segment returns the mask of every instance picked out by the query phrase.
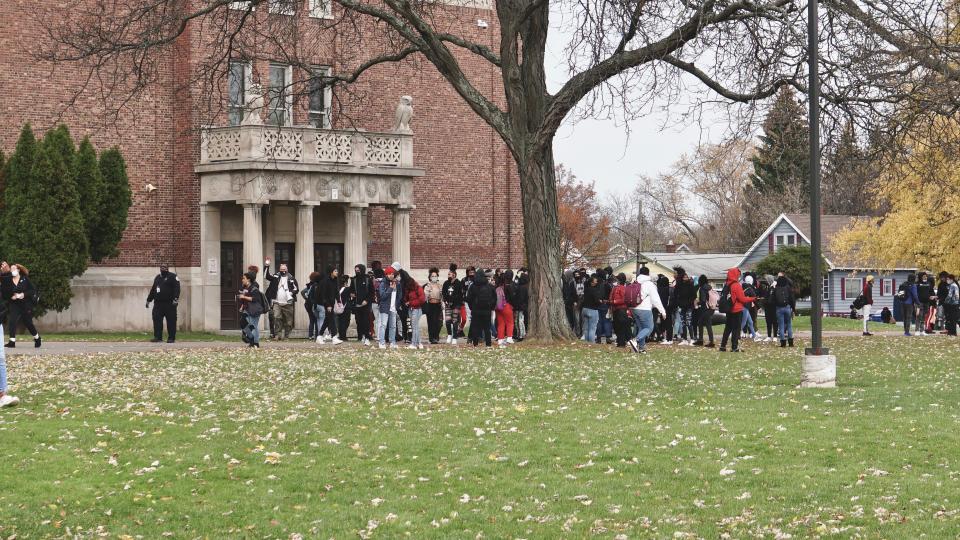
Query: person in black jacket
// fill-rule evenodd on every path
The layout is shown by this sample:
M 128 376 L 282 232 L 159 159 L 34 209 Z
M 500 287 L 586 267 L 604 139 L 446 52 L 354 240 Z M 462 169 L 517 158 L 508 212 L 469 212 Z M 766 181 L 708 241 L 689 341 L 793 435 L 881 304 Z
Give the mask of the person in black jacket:
M 18 326 L 21 322 L 31 334 L 34 340 L 34 346 L 38 349 L 41 345 L 41 338 L 33 322 L 33 315 L 37 294 L 37 290 L 28 277 L 29 271 L 23 265 L 15 264 L 11 266 L 11 272 L 13 288 L 10 300 L 8 304 L 9 313 L 8 320 L 10 335 L 9 340 L 5 346 L 11 348 L 16 346 L 16 334 Z
M 343 308 L 342 313 L 335 315 L 337 319 L 338 337 L 341 342 L 347 341 L 347 332 L 350 322 L 353 305 L 351 295 L 350 279 L 348 275 L 344 275 L 339 278 L 338 298 Z
M 351 284 L 350 295 L 353 307 L 354 317 L 357 328 L 358 341 L 362 340 L 364 346 L 370 345 L 371 333 L 370 323 L 371 315 L 371 307 L 373 300 L 373 285 L 372 281 L 366 272 L 366 268 L 364 264 L 359 264 L 354 267 L 355 274 Z
M 325 341 L 325 331 L 329 330 L 332 345 L 341 343 L 337 328 L 338 321 L 333 309 L 338 300 L 339 282 L 339 274 L 337 269 L 332 266 L 327 266 L 325 275 L 321 277 L 313 297 L 318 314 L 318 321 L 320 325 L 315 342 L 322 345 Z
M 470 337 L 473 345 L 477 346 L 482 336 L 487 347 L 492 346 L 492 340 L 490 324 L 491 314 L 496 306 L 497 298 L 495 289 L 489 282 L 485 273 L 478 271 L 468 293 L 466 301 L 471 311 Z
M 787 343 L 792 347 L 793 345 L 792 326 L 792 317 L 796 310 L 796 299 L 791 282 L 784 275 L 777 278 L 775 287 L 772 294 L 776 308 L 776 312 L 778 323 L 778 334 L 781 347 L 786 347 Z
M 306 286 L 299 292 L 304 301 L 304 306 L 309 318 L 307 339 L 311 340 L 317 337 L 319 330 L 319 326 L 314 305 L 312 300 L 313 296 L 313 289 L 320 280 L 320 276 L 319 272 L 311 272 L 309 276 L 309 280 Z
M 693 343 L 699 346 L 714 347 L 714 335 L 712 325 L 712 321 L 715 310 L 710 305 L 709 299 L 712 286 L 705 274 L 701 274 L 697 280 L 697 314 L 695 319 L 696 333 L 697 340 Z M 705 345 L 704 340 L 705 333 L 709 336 L 709 340 Z
M 294 276 L 288 272 L 288 268 L 285 263 L 281 263 L 277 273 L 270 275 L 269 261 L 265 263 L 264 274 L 265 278 L 269 284 L 266 294 L 267 299 L 271 302 L 271 308 L 275 322 L 276 339 L 288 339 L 293 328 L 294 320 L 294 308 L 299 291 L 299 286 Z
M 176 274 L 169 271 L 168 264 L 160 264 L 160 272 L 155 278 L 151 289 L 146 301 L 146 307 L 150 309 L 150 303 L 154 302 L 152 314 L 154 329 L 154 337 L 151 341 L 156 343 L 162 341 L 163 322 L 166 318 L 168 338 L 167 343 L 175 343 L 177 316 L 177 309 L 180 293 L 180 283 Z
M 515 313 L 516 329 L 515 336 L 518 341 L 522 341 L 526 336 L 529 317 L 529 273 L 523 272 L 519 275 L 517 284 L 514 291 L 516 303 L 515 308 Z
M 946 311 L 944 308 L 944 303 L 947 297 L 949 290 L 949 284 L 947 281 L 949 274 L 945 271 L 941 271 L 938 275 L 938 282 L 936 290 L 937 301 L 935 329 L 940 331 L 942 333 L 946 333 Z
M 241 284 L 243 288 L 239 292 L 237 299 L 241 302 L 241 310 L 244 315 L 244 325 L 242 329 L 242 340 L 252 348 L 260 348 L 259 329 L 260 316 L 266 311 L 265 299 L 256 280 L 256 274 L 248 271 L 241 278 Z
M 582 339 L 591 344 L 595 343 L 596 339 L 596 334 L 599 323 L 599 310 L 603 303 L 604 286 L 600 283 L 598 274 L 590 277 L 584 291 L 582 301 L 581 316 L 583 323 L 583 334 Z
M 679 311 L 678 315 L 680 319 L 680 344 L 690 345 L 693 343 L 694 335 L 692 323 L 693 309 L 697 294 L 696 288 L 690 275 L 686 273 L 685 269 L 679 266 L 674 268 L 676 275 L 676 282 L 673 293 L 674 301 L 673 303 Z
M 464 287 L 463 283 L 457 279 L 457 264 L 450 264 L 448 272 L 448 279 L 442 284 L 441 293 L 444 306 L 444 319 L 445 325 L 448 335 L 446 341 L 449 344 L 456 344 L 456 340 L 460 327 L 460 320 L 461 310 L 464 304 Z
M 672 310 L 669 306 L 671 297 L 670 282 L 668 278 L 662 274 L 658 274 L 656 285 L 661 302 L 667 313 L 657 313 L 658 318 L 656 340 L 664 344 L 672 342 L 673 338 L 673 321 Z
M 4 261 L 0 263 L 0 341 L 2 341 L 3 328 L 3 324 L 7 317 L 7 304 L 10 300 L 13 294 L 13 284 L 12 280 L 11 269 L 7 262 Z M 4 349 L 0 347 L 0 408 L 15 406 L 19 403 L 19 399 L 7 393 L 8 388 L 7 385 L 6 357 Z

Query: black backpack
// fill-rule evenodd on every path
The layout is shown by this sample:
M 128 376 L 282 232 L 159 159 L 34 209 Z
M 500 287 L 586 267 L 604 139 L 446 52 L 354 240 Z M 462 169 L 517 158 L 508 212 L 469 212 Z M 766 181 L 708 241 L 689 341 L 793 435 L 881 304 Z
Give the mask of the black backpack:
M 728 314 L 732 312 L 733 307 L 733 303 L 731 291 L 729 283 L 722 288 L 718 304 L 718 311 L 721 313 Z
M 781 286 L 779 287 L 775 287 L 774 292 L 774 299 L 776 307 L 786 307 L 790 305 L 789 297 L 790 293 L 789 287 L 785 286 Z
M 906 282 L 900 285 L 897 292 L 896 297 L 899 300 L 905 300 L 908 294 L 907 290 L 908 290 L 910 283 Z

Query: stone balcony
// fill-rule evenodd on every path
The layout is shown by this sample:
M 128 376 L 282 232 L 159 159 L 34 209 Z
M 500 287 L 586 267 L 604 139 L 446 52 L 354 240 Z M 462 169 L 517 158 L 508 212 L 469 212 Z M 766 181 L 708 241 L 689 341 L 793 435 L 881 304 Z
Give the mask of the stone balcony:
M 317 203 L 330 202 L 409 206 L 413 205 L 412 178 L 425 174 L 423 170 L 414 167 L 413 134 L 381 133 L 352 130 L 321 129 L 312 127 L 248 125 L 241 126 L 205 128 L 201 133 L 200 161 L 194 169 L 201 176 L 201 202 L 227 201 L 267 203 L 280 200 Z

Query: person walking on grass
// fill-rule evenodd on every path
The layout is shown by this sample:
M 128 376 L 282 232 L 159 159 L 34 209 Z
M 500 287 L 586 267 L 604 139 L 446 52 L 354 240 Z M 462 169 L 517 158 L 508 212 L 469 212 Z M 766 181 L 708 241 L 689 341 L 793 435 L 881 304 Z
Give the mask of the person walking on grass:
M 335 312 L 340 308 L 340 313 L 336 313 L 337 320 L 338 336 L 340 341 L 344 342 L 348 340 L 347 334 L 353 309 L 353 302 L 351 294 L 350 279 L 346 274 L 339 277 L 340 285 L 338 294 L 339 306 L 335 305 Z
M 654 330 L 654 320 L 653 309 L 665 312 L 656 284 L 651 279 L 648 267 L 644 266 L 640 268 L 634 285 L 639 286 L 639 291 L 626 290 L 626 304 L 636 303 L 632 310 L 637 334 L 629 342 L 632 349 L 636 352 L 641 354 L 646 352 L 646 341 Z M 636 299 L 632 298 L 636 293 Z
M 875 279 L 873 275 L 868 275 L 865 280 L 862 292 L 862 302 L 864 303 L 862 308 L 863 324 L 862 336 L 869 336 L 873 335 L 869 331 L 869 324 L 873 302 L 873 285 Z
M 242 341 L 252 348 L 260 348 L 260 340 L 259 323 L 261 315 L 266 311 L 266 300 L 256 281 L 256 274 L 249 271 L 241 276 L 242 289 L 239 293 L 237 298 L 241 305 L 240 309 L 244 316 L 244 325 L 242 329 Z
M 13 277 L 11 272 L 11 268 L 6 261 L 0 263 L 0 342 L 3 338 L 3 323 L 7 318 L 7 304 L 13 295 Z M 0 347 L 0 408 L 12 407 L 20 403 L 20 399 L 8 393 L 8 385 L 5 350 Z
M 482 337 L 487 348 L 492 346 L 492 341 L 490 323 L 491 317 L 497 302 L 497 297 L 495 289 L 489 282 L 485 273 L 477 271 L 467 294 L 466 304 L 469 308 L 471 320 L 470 325 L 470 340 L 475 348 Z
M 613 310 L 613 319 L 614 331 L 618 348 L 625 348 L 629 335 L 629 325 L 626 300 L 627 276 L 623 273 L 617 274 L 617 284 L 614 286 L 608 299 L 609 309 Z
M 739 344 L 742 325 L 742 313 L 744 309 L 744 305 L 755 300 L 755 297 L 746 296 L 740 283 L 740 269 L 732 268 L 727 271 L 727 278 L 718 303 L 720 311 L 726 313 L 726 321 L 719 351 L 725 352 L 728 339 L 732 339 L 730 352 L 740 352 Z
M 313 290 L 319 280 L 320 274 L 317 272 L 311 272 L 309 276 L 309 280 L 306 286 L 299 292 L 304 301 L 304 306 L 308 316 L 308 334 L 307 339 L 312 340 L 316 338 L 318 334 L 319 326 L 314 305 L 312 300 L 314 291 Z
M 398 283 L 397 274 L 392 267 L 386 267 L 384 271 L 384 277 L 379 286 L 378 296 L 379 300 L 378 307 L 379 315 L 377 319 L 377 336 L 379 349 L 385 349 L 387 340 L 389 340 L 390 348 L 397 349 L 396 324 L 398 310 L 403 301 L 403 287 Z
M 776 314 L 778 325 L 778 335 L 781 348 L 786 346 L 788 342 L 792 348 L 794 344 L 792 330 L 792 317 L 796 310 L 796 299 L 792 288 L 792 284 L 786 277 L 782 276 L 777 278 L 776 285 L 773 292 L 774 300 L 776 308 Z
M 154 303 L 152 315 L 154 330 L 154 337 L 151 341 L 155 343 L 162 342 L 162 336 L 164 320 L 166 321 L 168 338 L 167 343 L 174 343 L 176 335 L 177 315 L 177 307 L 181 290 L 179 279 L 175 273 L 170 272 L 167 264 L 160 264 L 160 272 L 155 278 L 146 302 L 146 307 L 150 309 L 150 302 Z
M 914 274 L 909 274 L 906 282 L 899 287 L 897 295 L 897 299 L 901 302 L 903 319 L 904 335 L 910 337 L 911 335 L 910 331 L 915 313 L 916 306 L 920 303 L 917 293 L 916 278 Z
M 716 305 L 720 295 L 714 290 L 704 273 L 698 277 L 697 302 L 700 308 L 698 318 L 696 322 L 698 338 L 694 345 L 709 347 L 710 348 L 715 347 L 712 319 L 717 307 Z M 704 332 L 709 336 L 709 340 L 705 345 L 704 340 Z
M 38 296 L 36 288 L 28 278 L 29 272 L 22 264 L 13 264 L 11 270 L 13 289 L 9 304 L 9 314 L 8 318 L 10 337 L 6 347 L 16 347 L 16 334 L 19 324 L 23 324 L 33 337 L 35 349 L 41 347 L 41 338 L 33 322 L 33 313 Z

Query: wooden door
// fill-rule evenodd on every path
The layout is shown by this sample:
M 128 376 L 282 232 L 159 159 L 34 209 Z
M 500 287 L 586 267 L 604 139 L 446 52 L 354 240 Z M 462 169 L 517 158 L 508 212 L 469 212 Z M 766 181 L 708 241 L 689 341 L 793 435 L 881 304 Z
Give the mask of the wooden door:
M 220 305 L 220 328 L 224 330 L 234 330 L 242 328 L 238 302 L 236 296 L 241 287 L 241 276 L 244 270 L 242 260 L 243 243 L 238 242 L 221 242 Z

